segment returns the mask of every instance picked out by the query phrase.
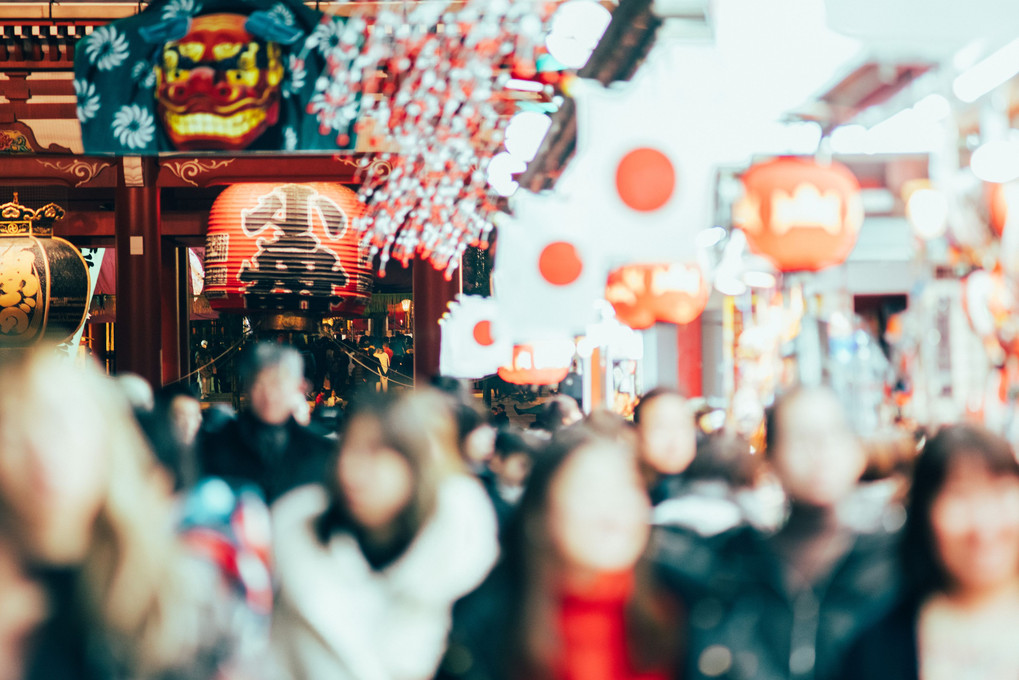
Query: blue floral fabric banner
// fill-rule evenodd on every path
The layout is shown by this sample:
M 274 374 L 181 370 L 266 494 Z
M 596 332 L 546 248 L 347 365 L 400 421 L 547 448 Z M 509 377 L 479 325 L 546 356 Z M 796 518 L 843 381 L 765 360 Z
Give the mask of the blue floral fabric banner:
M 351 149 L 355 142 L 352 111 L 334 112 L 336 106 L 358 107 L 358 98 L 337 97 L 331 79 L 322 76 L 328 64 L 360 48 L 361 35 L 345 18 L 329 16 L 304 6 L 299 0 L 156 0 L 142 13 L 98 27 L 76 46 L 74 87 L 86 154 L 144 155 L 175 151 L 306 151 Z

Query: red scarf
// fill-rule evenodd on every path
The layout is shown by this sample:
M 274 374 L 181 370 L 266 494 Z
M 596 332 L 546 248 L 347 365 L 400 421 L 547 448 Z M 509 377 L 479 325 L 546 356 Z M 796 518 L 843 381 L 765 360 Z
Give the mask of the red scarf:
M 560 604 L 558 622 L 562 645 L 561 653 L 555 665 L 557 678 L 564 680 L 667 680 L 668 674 L 663 671 L 641 673 L 634 671 L 630 663 L 626 632 L 626 605 L 634 589 L 634 576 L 631 571 L 599 577 L 591 586 L 582 590 L 563 593 Z

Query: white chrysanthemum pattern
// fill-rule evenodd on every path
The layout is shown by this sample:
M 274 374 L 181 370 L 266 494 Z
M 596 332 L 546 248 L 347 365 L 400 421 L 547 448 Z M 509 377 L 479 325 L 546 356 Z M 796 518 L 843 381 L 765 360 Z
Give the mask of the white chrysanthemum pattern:
M 307 73 L 304 60 L 300 59 L 295 55 L 290 55 L 288 59 L 287 70 L 287 76 L 283 84 L 283 88 L 284 96 L 290 97 L 299 94 L 304 88 L 306 83 Z
M 121 144 L 130 149 L 142 149 L 152 142 L 155 132 L 155 122 L 151 112 L 137 104 L 122 106 L 113 119 L 112 131 Z
M 271 16 L 280 22 L 288 26 L 295 26 L 295 18 L 291 10 L 281 3 L 276 3 L 271 9 L 269 13 Z
M 88 36 L 85 48 L 85 53 L 91 64 L 101 71 L 111 70 L 121 65 L 128 56 L 128 42 L 124 35 L 118 32 L 115 27 L 107 25 L 98 27 Z
M 343 44 L 344 30 L 344 26 L 341 22 L 334 20 L 327 20 L 318 24 L 307 41 L 307 46 L 311 49 L 316 49 L 323 57 L 327 57 L 333 52 L 342 48 Z
M 100 97 L 94 84 L 90 83 L 83 79 L 75 79 L 73 84 L 78 103 L 77 106 L 77 116 L 80 123 L 85 123 L 94 118 L 100 108 Z
M 180 16 L 195 16 L 201 9 L 201 4 L 193 0 L 170 0 L 162 11 L 162 19 L 168 19 Z

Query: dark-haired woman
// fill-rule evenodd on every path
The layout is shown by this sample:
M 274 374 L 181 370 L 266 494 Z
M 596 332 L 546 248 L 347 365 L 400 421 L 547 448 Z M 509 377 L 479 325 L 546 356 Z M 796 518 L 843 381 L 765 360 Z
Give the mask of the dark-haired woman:
M 848 657 L 842 677 L 896 680 L 930 680 L 976 678 L 983 680 L 1013 679 L 1019 677 L 1019 503 L 1019 464 L 1008 442 L 976 426 L 958 425 L 944 428 L 928 442 L 916 463 L 903 544 L 903 561 L 910 594 L 896 610 L 861 637 Z
M 273 625 L 273 646 L 282 677 L 295 679 L 417 680 L 432 677 L 444 650 L 453 602 L 483 580 L 497 556 L 495 516 L 483 489 L 475 479 L 453 471 L 447 461 L 458 454 L 441 450 L 450 443 L 437 435 L 436 422 L 451 418 L 442 401 L 419 393 L 395 399 L 381 393 L 352 409 L 331 476 L 325 485 L 300 488 L 280 500 L 273 508 L 275 551 L 279 588 Z
M 686 398 L 679 391 L 669 388 L 655 388 L 642 396 L 634 411 L 634 420 L 640 440 L 640 466 L 653 504 L 657 505 L 669 499 L 683 494 L 682 474 L 695 458 L 697 444 L 696 427 L 692 410 Z
M 639 474 L 634 447 L 623 438 L 611 438 L 580 425 L 561 431 L 536 462 L 516 516 L 507 529 L 504 560 L 483 586 L 456 605 L 451 642 L 438 677 L 479 680 L 656 680 L 672 677 L 679 666 L 679 607 L 652 576 L 642 558 L 648 540 L 650 504 Z

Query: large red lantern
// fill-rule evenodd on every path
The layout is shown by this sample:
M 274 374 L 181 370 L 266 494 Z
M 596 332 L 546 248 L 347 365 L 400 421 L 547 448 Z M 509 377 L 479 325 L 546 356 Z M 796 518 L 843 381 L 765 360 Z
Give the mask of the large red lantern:
M 231 185 L 215 201 L 210 214 L 205 253 L 205 293 L 214 309 L 225 311 L 291 312 L 326 315 L 361 314 L 370 298 L 373 279 L 369 254 L 360 244 L 359 235 L 352 224 L 366 209 L 352 190 L 334 183 L 278 184 L 251 183 Z
M 612 271 L 608 276 L 605 297 L 613 306 L 619 321 L 635 329 L 645 329 L 657 322 L 681 324 L 689 323 L 698 317 L 706 306 L 710 293 L 710 287 L 697 263 L 673 263 L 669 264 L 644 264 L 628 265 Z
M 742 177 L 745 194 L 733 207 L 734 224 L 744 231 L 751 251 L 770 259 L 782 272 L 801 271 L 815 271 L 842 263 L 854 248 L 864 215 L 859 183 L 850 170 L 841 164 L 820 165 L 812 159 L 785 157 L 751 167 Z

